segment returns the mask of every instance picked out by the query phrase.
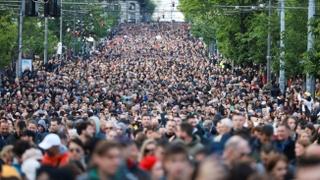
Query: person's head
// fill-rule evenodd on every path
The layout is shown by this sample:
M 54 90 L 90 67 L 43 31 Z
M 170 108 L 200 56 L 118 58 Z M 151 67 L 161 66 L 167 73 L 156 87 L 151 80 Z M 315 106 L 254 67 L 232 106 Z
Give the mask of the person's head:
M 68 147 L 69 152 L 70 156 L 70 158 L 71 160 L 80 161 L 84 158 L 85 153 L 84 152 L 84 146 L 81 140 L 77 138 L 76 138 L 74 139 L 73 139 L 69 142 Z
M 27 130 L 28 128 L 28 130 L 33 132 L 36 133 L 37 131 L 37 122 L 35 121 L 30 121 L 28 124 Z
M 278 126 L 277 131 L 277 136 L 278 140 L 282 141 L 287 140 L 290 136 L 290 127 L 284 124 L 282 124 Z
M 17 141 L 14 145 L 13 149 L 13 153 L 14 153 L 19 163 L 22 163 L 22 157 L 26 150 L 29 150 L 27 149 L 31 148 L 31 146 L 29 142 L 21 140 Z
M 224 165 L 220 164 L 218 160 L 214 157 L 209 157 L 202 163 L 200 165 L 196 180 L 219 180 L 226 179 L 227 177 L 227 172 L 223 166 Z M 213 177 L 212 174 L 215 174 Z
M 94 135 L 94 127 L 90 122 L 86 121 L 81 121 L 83 122 L 79 122 L 77 125 L 76 129 L 79 136 L 82 136 L 88 138 L 92 138 Z
M 307 157 L 302 157 L 299 162 L 299 166 L 297 168 L 295 180 L 316 180 L 320 179 L 320 157 L 318 156 L 305 156 Z
M 271 143 L 267 143 L 269 144 L 265 144 L 261 147 L 260 154 L 261 161 L 264 166 L 266 166 L 269 161 L 270 157 L 271 157 L 278 152 L 276 150 Z
M 198 120 L 196 116 L 194 115 L 190 115 L 187 117 L 187 121 L 192 127 L 196 127 L 198 123 Z
M 297 126 L 297 122 L 296 118 L 292 116 L 293 117 L 288 117 L 286 120 L 286 124 L 289 126 L 292 131 L 296 131 L 295 130 Z
M 26 122 L 21 120 L 20 120 L 15 123 L 15 127 L 17 135 L 19 135 L 19 137 L 26 128 Z
M 115 129 L 115 126 L 113 122 L 109 121 L 105 122 L 104 132 L 107 134 L 109 134 L 109 132 Z
M 21 136 L 21 140 L 27 141 L 32 144 L 34 144 L 36 135 L 34 131 L 28 130 L 26 130 L 22 132 Z
M 164 161 L 164 168 L 167 174 L 167 176 L 173 179 L 180 179 L 186 175 L 190 168 L 190 163 L 188 158 L 188 154 L 187 150 L 183 144 L 177 143 L 179 144 L 175 143 L 167 146 L 165 150 L 163 163 Z M 191 172 L 189 172 L 189 173 L 193 173 Z
M 118 143 L 111 141 L 103 140 L 98 143 L 95 148 L 93 152 L 92 161 L 93 165 L 97 167 L 98 168 L 98 172 L 103 173 L 102 175 L 107 177 L 108 176 L 112 176 L 116 173 L 118 169 L 121 164 L 121 155 L 120 146 Z
M 60 152 L 61 141 L 60 137 L 56 134 L 51 133 L 46 136 L 45 137 L 39 145 L 40 148 L 46 151 L 46 152 L 49 156 L 53 157 L 57 156 Z
M 242 129 L 244 127 L 245 121 L 245 117 L 241 114 L 235 114 L 232 116 L 233 128 L 233 129 L 237 130 L 238 129 Z
M 178 129 L 178 137 L 184 141 L 188 141 L 192 140 L 193 134 L 193 126 L 191 124 L 184 122 L 182 123 L 181 123 Z
M 149 155 L 154 155 L 156 147 L 156 141 L 152 139 L 147 139 L 142 145 L 140 153 L 140 157 L 139 158 L 140 160 L 146 156 Z
M 150 125 L 151 121 L 151 117 L 147 114 L 143 114 L 141 118 L 141 122 L 143 127 L 148 127 L 146 126 Z
M 273 136 L 274 131 L 272 126 L 270 125 L 265 125 L 261 127 L 261 131 L 260 134 L 259 139 L 262 143 L 266 143 L 270 142 Z
M 60 124 L 58 119 L 52 119 L 50 122 L 50 133 L 58 133 L 59 129 L 59 126 Z
M 224 134 L 230 132 L 230 130 L 231 130 L 233 126 L 232 122 L 229 118 L 225 118 L 223 119 L 217 123 L 217 127 L 219 127 L 219 132 L 220 134 Z
M 251 151 L 248 143 L 246 140 L 239 136 L 233 136 L 226 142 L 225 147 L 223 154 L 223 158 L 225 159 L 227 165 L 231 165 L 235 163 L 235 162 L 247 157 L 250 153 Z
M 312 123 L 308 123 L 306 126 L 306 129 L 305 130 L 307 134 L 311 137 L 312 136 L 316 133 L 316 130 L 313 124 Z
M 4 147 L 3 148 L 0 153 L 0 156 L 2 160 L 5 163 L 3 164 L 10 165 L 11 165 L 13 161 L 14 156 L 13 151 L 13 145 L 8 145 Z
M 9 125 L 7 121 L 3 121 L 1 122 L 0 123 L 0 131 L 1 135 L 5 136 L 8 135 L 9 131 Z
M 265 168 L 266 168 L 266 171 L 272 176 L 274 180 L 284 180 L 287 173 L 287 168 L 288 164 L 287 159 L 284 155 L 276 153 L 271 156 Z
M 301 139 L 300 139 L 296 142 L 295 147 L 295 151 L 296 157 L 302 157 L 305 153 L 307 147 L 311 144 L 310 141 Z
M 176 130 L 176 125 L 177 123 L 175 121 L 171 120 L 172 121 L 168 121 L 166 124 L 166 133 L 170 135 L 175 134 Z

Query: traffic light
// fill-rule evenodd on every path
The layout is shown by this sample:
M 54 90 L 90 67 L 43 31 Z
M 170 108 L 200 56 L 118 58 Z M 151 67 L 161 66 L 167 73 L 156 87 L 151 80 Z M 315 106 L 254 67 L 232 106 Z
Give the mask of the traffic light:
M 25 16 L 29 16 L 33 17 L 38 16 L 38 4 L 37 0 L 26 0 L 25 3 Z
M 61 5 L 60 7 L 61 1 L 62 0 L 45 0 L 44 9 L 44 13 L 45 17 L 51 16 L 52 17 L 60 17 L 61 13 L 60 15 L 60 11 Z

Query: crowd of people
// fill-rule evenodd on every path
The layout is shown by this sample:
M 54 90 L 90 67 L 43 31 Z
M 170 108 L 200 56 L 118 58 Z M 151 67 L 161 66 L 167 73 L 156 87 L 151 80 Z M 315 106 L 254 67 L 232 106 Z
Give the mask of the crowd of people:
M 79 58 L 58 64 L 53 59 L 44 67 L 32 71 L 26 70 L 21 78 L 13 78 L 9 76 L 1 76 L 0 97 L 0 179 L 53 180 L 63 179 L 94 180 L 254 180 L 287 180 L 291 179 L 304 180 L 320 180 L 320 160 L 320 85 L 318 79 L 315 97 L 304 90 L 303 80 L 299 78 L 288 81 L 286 92 L 281 92 L 275 81 L 265 86 L 262 73 L 257 67 L 240 67 L 232 69 L 219 58 L 208 58 L 206 46 L 203 42 L 191 35 L 188 23 L 141 23 L 139 24 L 121 24 L 113 38 L 108 40 L 88 59 Z

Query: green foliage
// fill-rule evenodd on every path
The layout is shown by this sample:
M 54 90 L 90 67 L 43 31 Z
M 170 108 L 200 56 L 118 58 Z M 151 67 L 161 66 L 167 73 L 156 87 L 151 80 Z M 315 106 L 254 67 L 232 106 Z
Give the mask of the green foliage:
M 4 12 L 4 13 L 0 15 L 0 62 L 0 67 L 8 66 L 14 57 L 14 48 L 16 44 L 17 38 L 17 24 L 16 22 L 12 20 L 12 14 L 9 12 Z
M 272 15 L 270 19 L 268 17 L 267 3 L 264 8 L 258 8 L 253 10 L 249 8 L 241 8 L 241 6 L 249 7 L 253 5 L 257 5 L 261 3 L 266 3 L 269 1 L 249 0 L 181 0 L 179 9 L 184 13 L 186 18 L 192 25 L 192 33 L 197 37 L 203 37 L 205 42 L 208 44 L 216 40 L 219 50 L 226 58 L 234 60 L 238 64 L 246 65 L 256 63 L 266 65 L 267 40 L 268 28 L 268 19 L 271 24 L 270 28 L 272 40 L 272 46 L 271 50 L 273 67 L 274 72 L 279 72 L 279 56 L 280 52 L 279 45 L 280 41 L 279 16 L 278 9 L 272 9 Z M 285 49 L 286 75 L 290 77 L 309 72 L 315 73 L 319 67 L 320 36 L 316 35 L 315 49 L 312 51 L 313 55 L 306 55 L 307 47 L 307 24 L 308 20 L 307 13 L 307 9 L 292 9 L 288 8 L 285 13 L 286 21 L 286 30 L 284 35 Z M 286 1 L 286 6 L 308 7 L 307 1 L 299 0 Z M 315 23 L 314 31 L 320 33 L 320 23 Z M 232 8 L 225 8 L 218 5 L 240 6 L 240 9 Z M 273 1 L 273 7 L 277 7 L 279 2 Z M 317 13 L 320 7 L 317 7 Z

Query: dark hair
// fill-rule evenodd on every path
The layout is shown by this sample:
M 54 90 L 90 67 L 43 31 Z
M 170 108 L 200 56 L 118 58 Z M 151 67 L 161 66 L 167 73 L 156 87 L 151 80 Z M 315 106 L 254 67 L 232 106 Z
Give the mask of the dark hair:
M 79 135 L 81 135 L 83 130 L 85 130 L 88 126 L 92 126 L 92 124 L 90 122 L 86 121 L 81 121 L 83 122 L 79 122 L 76 126 L 76 130 Z
M 72 143 L 74 143 L 81 147 L 83 149 L 84 149 L 84 145 L 80 139 L 78 138 L 74 138 L 73 140 L 72 138 L 68 144 L 68 146 Z
M 264 152 L 264 153 L 268 154 L 272 152 L 276 152 L 276 150 L 272 144 L 270 143 L 268 144 L 266 144 L 262 145 L 261 150 L 260 152 Z
M 184 132 L 186 132 L 187 135 L 191 137 L 192 137 L 193 131 L 193 126 L 191 124 L 184 122 L 180 124 L 180 130 Z
M 36 136 L 35 132 L 28 130 L 24 130 L 21 135 L 21 136 L 25 136 L 32 137 L 32 140 L 35 140 L 35 136 Z
M 19 120 L 18 122 L 17 120 L 17 127 L 21 130 L 27 129 L 26 128 L 26 122 L 24 121 Z
M 54 118 L 52 120 L 51 118 L 50 124 L 53 122 L 57 122 L 58 126 L 60 123 L 60 121 L 58 119 Z
M 272 154 L 270 157 L 269 161 L 267 163 L 266 168 L 267 172 L 271 172 L 279 161 L 282 161 L 287 162 L 287 160 L 286 156 L 282 155 L 284 154 L 275 153 L 277 154 Z
M 29 149 L 30 147 L 31 149 L 31 144 L 30 146 L 29 142 L 21 140 L 17 141 L 14 145 L 13 149 L 13 153 L 20 158 L 21 158 L 25 151 Z
M 248 162 L 238 162 L 231 168 L 229 174 L 227 178 L 227 180 L 234 180 L 243 179 L 247 179 L 256 172 L 252 167 L 250 163 Z
M 113 141 L 103 140 L 99 142 L 98 143 L 95 148 L 93 152 L 95 155 L 102 156 L 107 152 L 112 149 L 115 148 L 120 148 L 120 147 L 119 143 Z
M 166 160 L 172 156 L 173 155 L 181 154 L 185 156 L 186 159 L 188 159 L 188 152 L 185 146 L 181 143 L 172 143 L 174 144 L 169 144 L 165 149 L 164 156 L 164 160 Z
M 262 125 L 261 132 L 261 133 L 267 136 L 268 137 L 272 137 L 274 133 L 273 127 L 270 125 L 264 125 L 263 127 Z

